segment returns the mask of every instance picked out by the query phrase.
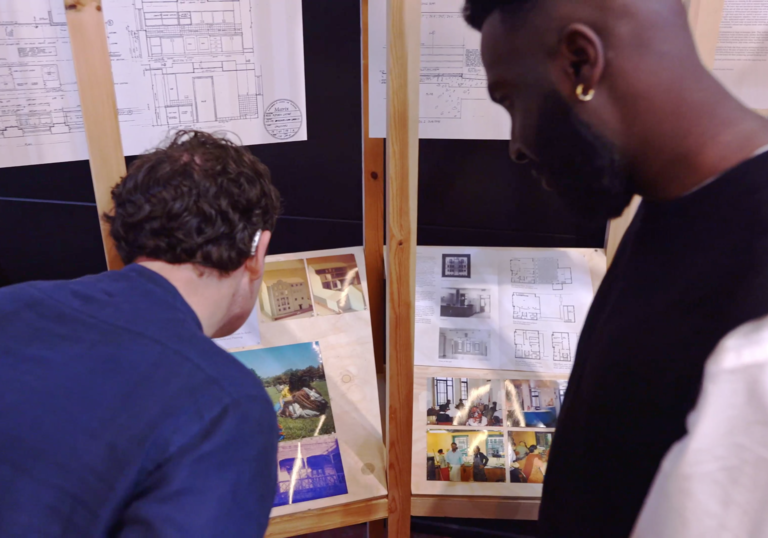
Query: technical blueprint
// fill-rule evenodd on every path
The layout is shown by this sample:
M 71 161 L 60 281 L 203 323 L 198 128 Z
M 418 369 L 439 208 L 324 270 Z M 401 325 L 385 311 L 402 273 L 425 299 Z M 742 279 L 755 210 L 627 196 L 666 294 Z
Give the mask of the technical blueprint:
M 509 139 L 512 122 L 504 109 L 490 100 L 487 89 L 487 81 L 480 55 L 480 34 L 465 22 L 462 13 L 464 0 L 422 0 L 420 104 L 420 138 L 435 139 Z M 386 28 L 386 0 L 369 0 L 369 61 L 370 137 L 386 137 L 386 93 L 387 89 Z
M 171 132 L 183 127 L 225 133 L 235 142 L 246 145 L 306 139 L 303 39 L 301 0 L 104 0 L 104 12 L 125 155 L 141 154 L 166 139 Z M 3 0 L 0 9 L 0 167 L 28 165 L 87 159 L 88 153 L 62 0 Z
M 588 258 L 579 251 L 564 249 L 538 249 L 434 247 L 418 246 L 417 251 L 416 286 L 415 365 L 565 373 L 572 369 L 579 337 L 593 297 L 593 285 Z

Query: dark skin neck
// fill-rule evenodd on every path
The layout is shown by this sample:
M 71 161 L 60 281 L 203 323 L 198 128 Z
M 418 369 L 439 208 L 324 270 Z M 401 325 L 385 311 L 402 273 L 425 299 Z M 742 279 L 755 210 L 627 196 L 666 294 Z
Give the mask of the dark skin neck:
M 669 200 L 683 196 L 710 180 L 753 156 L 758 149 L 768 144 L 768 122 L 739 103 L 706 72 L 695 84 L 688 83 L 683 85 L 690 89 L 687 99 L 675 99 L 673 103 L 659 105 L 653 109 L 659 112 L 645 121 L 653 122 L 655 118 L 665 128 L 642 130 L 649 134 L 639 135 L 631 153 L 639 157 L 630 160 L 641 195 L 650 199 Z M 664 117 L 675 117 L 675 122 L 663 121 Z

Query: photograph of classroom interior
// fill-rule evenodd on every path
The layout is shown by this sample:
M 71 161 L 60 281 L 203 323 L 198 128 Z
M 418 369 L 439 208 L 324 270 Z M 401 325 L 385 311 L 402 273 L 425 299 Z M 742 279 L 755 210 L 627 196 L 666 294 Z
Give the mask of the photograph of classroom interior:
M 427 481 L 467 482 L 487 482 L 502 483 L 506 481 L 505 445 L 503 432 L 458 430 L 432 430 L 427 432 Z M 453 444 L 457 446 L 453 451 Z
M 505 392 L 506 422 L 509 427 L 555 428 L 567 387 L 567 380 L 516 379 L 505 381 Z
M 509 448 L 509 475 L 511 483 L 519 483 L 542 484 L 545 478 L 548 460 L 554 432 L 550 431 L 529 431 L 512 431 L 508 432 Z
M 490 380 L 463 378 L 436 377 L 427 379 L 427 425 L 482 426 L 501 427 L 503 423 L 502 396 L 502 384 L 500 380 Z
M 486 319 L 490 318 L 491 308 L 491 293 L 489 289 L 467 288 L 442 288 L 440 300 L 440 317 L 457 318 L 479 318 Z
M 452 359 L 458 359 L 463 357 L 484 359 L 489 356 L 491 335 L 491 330 L 441 328 L 439 330 L 439 343 L 438 348 L 439 358 Z

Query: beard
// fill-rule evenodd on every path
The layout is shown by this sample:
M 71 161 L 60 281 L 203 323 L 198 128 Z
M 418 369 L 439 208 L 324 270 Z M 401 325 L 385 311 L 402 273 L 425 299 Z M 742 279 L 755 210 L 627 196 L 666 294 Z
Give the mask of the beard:
M 616 146 L 593 130 L 587 123 L 580 119 L 567 101 L 557 91 L 553 90 L 544 95 L 538 117 L 533 149 L 537 160 L 533 165 L 535 175 L 543 180 L 574 212 L 583 217 L 607 220 L 620 216 L 636 192 L 626 164 L 619 155 Z

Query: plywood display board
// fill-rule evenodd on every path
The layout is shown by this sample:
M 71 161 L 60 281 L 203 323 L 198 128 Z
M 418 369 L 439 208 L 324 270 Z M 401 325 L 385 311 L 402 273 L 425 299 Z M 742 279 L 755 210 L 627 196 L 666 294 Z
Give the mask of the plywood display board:
M 546 472 L 546 459 L 526 458 L 521 449 L 536 444 L 539 452 L 546 451 L 555 434 L 557 414 L 567 385 L 569 370 L 542 372 L 502 369 L 487 369 L 416 365 L 415 369 L 413 418 L 412 489 L 415 495 L 459 495 L 493 497 L 536 497 L 541 495 L 543 479 Z M 558 253 L 583 257 L 587 264 L 593 295 L 597 290 L 606 272 L 605 253 L 599 249 L 473 249 L 491 251 L 526 252 L 532 257 Z M 473 312 L 465 313 L 468 325 L 489 324 L 484 311 L 500 307 L 501 298 L 490 304 L 481 295 L 461 294 L 461 306 L 441 305 L 442 314 L 453 316 L 449 308 L 469 308 Z M 468 456 L 459 472 L 452 477 L 449 471 L 435 469 L 434 462 L 441 448 L 446 456 L 454 441 L 460 451 L 467 450 Z M 475 475 L 471 463 L 475 445 L 489 458 L 486 467 L 479 475 Z M 528 479 L 527 483 L 513 483 L 511 472 L 516 476 L 522 471 Z M 482 402 L 491 408 L 474 417 L 472 410 Z M 466 284 L 467 289 L 480 290 L 477 285 Z M 452 398 L 451 404 L 446 406 L 446 398 Z M 420 247 L 419 254 L 423 255 L 425 247 Z M 463 402 L 463 410 L 455 408 Z
M 263 380 L 273 401 L 283 437 L 278 448 L 278 492 L 272 513 L 273 517 L 362 500 L 386 495 L 385 450 L 383 443 L 363 249 L 363 247 L 268 256 L 258 305 L 245 327 L 229 338 L 218 341 Z M 302 390 L 295 390 L 291 375 L 298 384 L 303 381 Z M 259 341 L 259 345 L 242 346 Z

